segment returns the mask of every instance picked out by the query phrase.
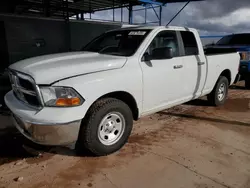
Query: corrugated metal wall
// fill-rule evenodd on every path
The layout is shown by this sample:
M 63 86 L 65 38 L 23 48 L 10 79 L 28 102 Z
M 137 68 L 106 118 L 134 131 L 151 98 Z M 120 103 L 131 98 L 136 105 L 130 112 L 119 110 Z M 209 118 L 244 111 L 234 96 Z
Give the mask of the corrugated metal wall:
M 1 59 L 0 64 L 0 105 L 3 104 L 3 98 L 5 94 L 10 88 L 7 75 L 1 75 L 1 74 L 10 64 L 26 58 L 47 54 L 64 52 L 72 50 L 79 50 L 93 38 L 108 30 L 122 27 L 118 24 L 96 22 L 78 21 L 70 21 L 68 26 L 64 20 L 60 20 L 41 18 L 31 18 L 18 16 L 0 15 L 0 53 Z
M 120 27 L 122 26 L 118 24 L 106 23 L 91 22 L 81 21 L 70 21 L 68 26 L 64 20 L 60 20 L 41 18 L 31 18 L 18 16 L 14 16 L 0 15 L 0 24 L 2 21 L 3 26 L 1 30 L 5 29 L 0 33 L 2 34 L 0 38 L 1 44 L 5 37 L 7 44 L 0 46 L 1 52 L 6 53 L 8 58 L 0 62 L 0 72 L 6 67 L 10 64 L 23 59 L 27 58 L 46 54 L 57 53 L 63 52 L 71 50 L 78 50 L 87 43 L 93 38 L 99 35 L 105 31 Z
M 74 22 L 70 22 L 71 40 L 71 49 L 74 50 L 78 50 L 88 43 L 95 37 L 108 30 L 111 30 L 122 26 L 117 24 L 100 23 L 91 21 L 87 22 L 86 20 L 86 22 L 72 21 Z

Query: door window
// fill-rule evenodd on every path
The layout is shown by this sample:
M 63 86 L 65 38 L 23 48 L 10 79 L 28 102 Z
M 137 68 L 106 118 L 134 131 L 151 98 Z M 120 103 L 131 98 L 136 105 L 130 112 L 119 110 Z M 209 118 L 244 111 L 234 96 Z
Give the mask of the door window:
M 196 39 L 193 33 L 189 31 L 181 31 L 181 35 L 183 42 L 185 54 L 187 56 L 192 55 L 196 55 L 200 54 L 198 52 L 198 48 L 197 44 Z
M 156 36 L 151 43 L 146 51 L 149 55 L 152 55 L 152 51 L 157 48 L 171 47 L 173 49 L 173 53 L 174 57 L 180 56 L 179 55 L 179 49 L 178 42 L 177 38 L 176 33 L 175 31 L 171 31 L 167 30 L 169 31 L 163 31 L 157 34 Z

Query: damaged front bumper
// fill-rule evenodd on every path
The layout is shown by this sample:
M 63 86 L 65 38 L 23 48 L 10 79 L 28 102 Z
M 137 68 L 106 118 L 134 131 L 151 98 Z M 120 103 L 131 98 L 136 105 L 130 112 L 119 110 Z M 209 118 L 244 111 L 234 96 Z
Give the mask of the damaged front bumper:
M 12 112 L 12 117 L 13 123 L 16 127 L 25 137 L 34 142 L 40 144 L 44 145 L 61 146 L 68 146 L 72 147 L 76 142 L 78 138 L 82 117 L 75 116 L 75 112 L 79 108 L 66 108 L 68 109 L 60 108 L 44 108 L 40 110 L 35 109 L 31 108 L 18 100 L 14 95 L 12 90 L 5 95 L 5 102 L 7 106 Z
M 13 114 L 12 117 L 13 122 L 16 127 L 25 137 L 34 142 L 39 144 L 46 145 L 69 145 L 76 142 L 81 123 L 81 120 L 61 124 L 43 124 L 35 122 L 30 122 L 27 120 L 21 118 Z

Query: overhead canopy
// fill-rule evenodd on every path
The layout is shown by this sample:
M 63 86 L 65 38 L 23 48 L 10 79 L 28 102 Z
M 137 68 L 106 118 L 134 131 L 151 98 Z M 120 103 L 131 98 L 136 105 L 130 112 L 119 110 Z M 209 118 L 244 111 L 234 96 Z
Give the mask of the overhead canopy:
M 38 15 L 50 17 L 60 17 L 71 16 L 76 14 L 85 13 L 92 13 L 98 11 L 116 8 L 126 7 L 130 5 L 134 6 L 135 5 L 153 4 L 158 5 L 164 5 L 168 3 L 187 2 L 188 0 L 1 0 L 0 5 L 0 13 L 8 13 L 26 15 Z M 200 0 L 189 0 L 191 1 L 202 1 Z

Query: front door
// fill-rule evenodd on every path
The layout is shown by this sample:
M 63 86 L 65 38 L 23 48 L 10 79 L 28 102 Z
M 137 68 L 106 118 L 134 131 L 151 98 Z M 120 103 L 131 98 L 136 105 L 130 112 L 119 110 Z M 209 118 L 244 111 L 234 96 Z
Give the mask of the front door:
M 142 61 L 141 64 L 143 75 L 143 110 L 145 114 L 163 109 L 172 104 L 177 102 L 183 98 L 182 89 L 182 81 L 181 77 L 183 73 L 183 66 L 182 57 L 179 56 L 179 45 L 176 32 L 167 30 L 158 33 L 152 41 L 145 53 L 151 55 L 153 50 L 157 48 L 168 47 L 172 47 L 174 56 L 172 59 L 158 59 L 147 61 Z

